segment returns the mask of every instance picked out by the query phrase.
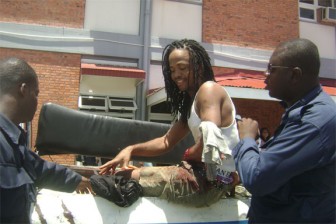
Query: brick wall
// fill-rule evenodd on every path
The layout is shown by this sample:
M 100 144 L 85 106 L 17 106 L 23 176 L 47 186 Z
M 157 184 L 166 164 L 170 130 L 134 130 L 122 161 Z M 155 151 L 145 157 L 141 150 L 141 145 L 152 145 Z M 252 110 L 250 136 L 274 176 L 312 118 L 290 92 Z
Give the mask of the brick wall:
M 2 48 L 0 51 L 0 57 L 16 56 L 25 59 L 36 71 L 38 75 L 40 83 L 40 87 L 39 106 L 32 123 L 32 145 L 35 144 L 37 129 L 37 121 L 41 106 L 47 102 L 51 102 L 71 108 L 77 108 L 79 90 L 80 68 L 81 55 L 22 50 L 6 49 Z M 0 21 L 27 24 L 32 24 L 61 27 L 74 28 L 83 28 L 85 12 L 85 0 L 42 0 L 0 0 Z M 59 163 L 74 164 L 74 155 L 61 155 L 59 156 L 47 156 L 45 159 L 54 161 Z
M 61 27 L 76 28 L 83 28 L 85 11 L 85 0 L 0 0 L 0 21 L 5 22 L 23 23 L 44 25 Z
M 34 146 L 37 132 L 37 124 L 41 106 L 45 103 L 50 102 L 74 109 L 78 108 L 79 85 L 80 77 L 80 66 L 81 56 L 77 54 L 58 53 L 37 51 L 0 48 L 0 58 L 12 57 L 18 57 L 27 61 L 35 70 L 38 76 L 40 86 L 39 103 L 35 116 L 32 122 L 32 146 Z M 52 160 L 59 163 L 74 164 L 74 155 L 62 155 L 60 156 L 46 156 L 46 160 Z
M 243 117 L 249 117 L 259 122 L 258 123 L 260 128 L 267 127 L 273 135 L 274 132 L 280 123 L 281 117 L 285 110 L 280 105 L 278 101 L 255 100 L 248 99 L 244 99 L 232 98 L 235 105 L 237 113 Z
M 272 49 L 281 42 L 290 39 L 299 37 L 298 0 L 283 0 L 279 1 L 263 0 L 203 0 L 203 29 L 202 34 L 203 42 L 224 44 L 263 49 Z

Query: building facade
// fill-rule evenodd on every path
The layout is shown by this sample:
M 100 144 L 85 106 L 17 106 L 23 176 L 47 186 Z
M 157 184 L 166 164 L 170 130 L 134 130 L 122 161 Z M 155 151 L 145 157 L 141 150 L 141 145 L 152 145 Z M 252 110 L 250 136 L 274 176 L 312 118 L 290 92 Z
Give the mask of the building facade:
M 189 38 L 201 42 L 211 57 L 217 81 L 227 90 L 233 99 L 238 114 L 258 120 L 259 124 L 268 128 L 273 132 L 279 122 L 283 110 L 275 99 L 270 98 L 264 88 L 262 73 L 266 67 L 273 49 L 279 43 L 293 38 L 302 37 L 312 40 L 319 48 L 322 64 L 320 73 L 322 86 L 336 100 L 336 62 L 336 35 L 335 0 L 286 0 L 280 1 L 258 0 L 101 0 L 0 0 L 0 58 L 13 56 L 25 59 L 37 72 L 40 83 L 39 107 L 31 125 L 31 143 L 34 147 L 37 130 L 37 123 L 41 106 L 45 103 L 50 102 L 91 113 L 117 117 L 170 123 L 174 119 L 169 113 L 169 109 L 165 103 L 166 98 L 161 67 L 162 50 L 169 43 L 176 39 Z M 51 156 L 54 161 L 69 164 L 74 164 L 74 155 Z

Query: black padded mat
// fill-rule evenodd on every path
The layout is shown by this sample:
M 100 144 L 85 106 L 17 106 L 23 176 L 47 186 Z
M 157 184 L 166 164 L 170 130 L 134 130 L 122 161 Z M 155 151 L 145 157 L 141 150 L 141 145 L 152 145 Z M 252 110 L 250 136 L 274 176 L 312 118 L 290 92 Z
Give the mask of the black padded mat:
M 47 103 L 42 106 L 38 123 L 38 130 L 36 142 L 36 149 L 40 155 L 71 154 L 77 154 L 104 157 L 114 157 L 120 150 L 129 145 L 146 141 L 164 135 L 170 127 L 170 125 L 144 121 L 115 118 L 101 115 L 95 115 L 71 109 L 51 103 Z M 133 160 L 147 161 L 171 164 L 178 163 L 181 159 L 184 151 L 194 143 L 192 136 L 190 135 L 180 142 L 173 150 L 163 155 L 155 157 L 132 157 Z

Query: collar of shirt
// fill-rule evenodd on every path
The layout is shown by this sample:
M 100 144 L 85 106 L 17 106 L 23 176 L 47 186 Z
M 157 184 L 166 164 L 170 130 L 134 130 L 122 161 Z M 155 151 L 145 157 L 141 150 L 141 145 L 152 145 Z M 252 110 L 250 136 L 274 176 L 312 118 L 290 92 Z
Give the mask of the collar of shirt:
M 7 134 L 13 142 L 15 144 L 19 144 L 19 139 L 20 141 L 23 137 L 24 139 L 24 135 L 22 135 L 24 132 L 21 127 L 17 126 L 12 122 L 4 115 L 0 113 L 0 128 L 2 128 Z M 19 138 L 21 137 L 21 139 Z
M 290 112 L 297 108 L 301 107 L 305 105 L 315 98 L 321 93 L 322 89 L 321 85 L 319 85 L 312 90 L 304 97 L 298 101 L 290 107 L 285 109 L 285 113 L 282 116 L 281 122 L 278 128 L 276 129 L 272 138 L 274 140 L 277 135 L 281 132 L 284 127 L 284 126 L 286 123 Z M 267 141 L 270 142 L 272 141 Z M 282 103 L 283 105 L 283 102 Z
M 283 116 L 282 120 L 285 120 L 287 117 L 290 111 L 291 111 L 297 108 L 305 105 L 312 100 L 322 92 L 322 88 L 321 85 L 319 85 L 312 90 L 305 96 L 301 99 L 295 103 L 290 107 L 289 108 L 285 108 L 285 112 Z M 284 104 L 283 102 L 280 103 Z

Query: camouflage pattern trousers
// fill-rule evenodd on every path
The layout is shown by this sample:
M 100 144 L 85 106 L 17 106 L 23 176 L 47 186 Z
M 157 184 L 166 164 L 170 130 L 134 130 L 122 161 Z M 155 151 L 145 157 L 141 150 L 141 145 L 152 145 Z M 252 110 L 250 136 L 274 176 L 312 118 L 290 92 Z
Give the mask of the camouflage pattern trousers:
M 231 188 L 229 184 L 225 187 L 217 188 L 206 182 L 205 171 L 199 169 L 191 166 L 188 162 L 182 161 L 181 165 L 170 166 L 144 167 L 140 168 L 140 178 L 139 182 L 143 189 L 143 195 L 149 197 L 158 197 L 173 202 L 189 206 L 198 207 L 208 206 L 216 202 L 221 198 L 225 197 L 226 193 L 230 191 Z M 198 184 L 198 188 L 194 186 Z

